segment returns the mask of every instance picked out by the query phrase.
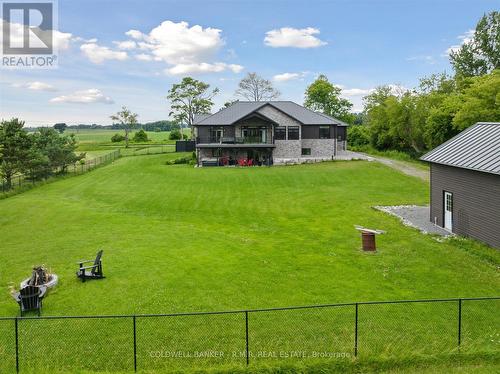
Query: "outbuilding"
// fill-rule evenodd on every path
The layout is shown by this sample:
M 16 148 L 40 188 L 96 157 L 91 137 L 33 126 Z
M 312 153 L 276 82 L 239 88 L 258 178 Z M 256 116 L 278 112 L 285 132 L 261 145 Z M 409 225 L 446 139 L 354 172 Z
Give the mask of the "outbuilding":
M 500 123 L 477 123 L 420 158 L 430 163 L 430 221 L 458 235 L 474 238 L 495 247 L 500 249 Z

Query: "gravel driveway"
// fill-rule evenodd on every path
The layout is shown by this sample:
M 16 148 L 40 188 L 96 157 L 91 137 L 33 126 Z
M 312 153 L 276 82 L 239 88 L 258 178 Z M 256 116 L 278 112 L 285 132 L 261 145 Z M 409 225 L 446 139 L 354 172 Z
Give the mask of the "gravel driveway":
M 426 234 L 435 234 L 443 236 L 449 236 L 453 234 L 444 229 L 431 223 L 429 219 L 430 215 L 429 206 L 407 206 L 403 205 L 401 206 L 375 206 L 374 208 L 397 217 L 402 221 L 404 225 L 416 228 Z
M 428 182 L 430 179 L 429 171 L 420 169 L 406 162 L 386 158 L 378 156 L 370 155 L 362 153 L 359 153 L 377 161 L 385 165 L 402 172 L 405 174 L 416 177 Z

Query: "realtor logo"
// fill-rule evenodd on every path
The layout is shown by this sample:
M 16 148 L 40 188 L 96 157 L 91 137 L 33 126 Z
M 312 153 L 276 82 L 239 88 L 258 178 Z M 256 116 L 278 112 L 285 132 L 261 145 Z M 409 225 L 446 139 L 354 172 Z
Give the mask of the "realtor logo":
M 54 50 L 54 31 L 56 28 L 55 10 L 54 1 L 43 0 L 26 2 L 17 0 L 19 1 L 2 2 L 2 67 L 19 68 L 42 68 L 53 67 L 57 59 Z

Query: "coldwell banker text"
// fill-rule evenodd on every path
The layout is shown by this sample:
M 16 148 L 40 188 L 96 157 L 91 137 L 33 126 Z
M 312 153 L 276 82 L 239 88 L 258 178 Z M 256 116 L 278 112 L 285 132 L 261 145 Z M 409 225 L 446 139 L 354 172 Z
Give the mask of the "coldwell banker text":
M 2 2 L 2 61 L 1 66 L 5 68 L 54 68 L 57 64 L 57 56 L 54 47 L 54 33 L 56 17 L 56 4 L 54 0 L 48 1 L 39 0 L 30 2 L 18 1 Z

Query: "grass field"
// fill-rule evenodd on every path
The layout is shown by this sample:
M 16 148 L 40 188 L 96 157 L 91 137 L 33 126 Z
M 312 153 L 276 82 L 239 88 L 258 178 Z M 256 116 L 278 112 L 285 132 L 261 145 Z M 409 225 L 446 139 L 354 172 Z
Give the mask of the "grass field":
M 124 135 L 124 130 L 98 129 L 70 129 L 65 132 L 65 134 L 74 134 L 80 145 L 85 145 L 92 144 L 96 145 L 113 144 L 111 141 L 111 137 L 115 134 L 119 134 Z M 151 144 L 173 144 L 176 142 L 169 139 L 170 131 L 163 131 L 159 132 L 151 131 L 146 131 Z M 134 130 L 129 134 L 129 138 L 132 140 L 135 132 L 139 130 Z M 184 129 L 184 134 L 189 136 L 189 129 Z
M 169 132 L 157 132 L 147 131 L 149 141 L 144 143 L 136 143 L 131 141 L 128 148 L 125 148 L 125 142 L 119 142 L 115 143 L 111 142 L 111 138 L 114 134 L 118 133 L 123 135 L 124 130 L 76 130 L 70 129 L 65 134 L 74 134 L 78 142 L 78 152 L 86 152 L 86 158 L 89 159 L 95 158 L 119 148 L 122 156 L 131 156 L 173 152 L 175 151 L 175 140 L 169 140 Z M 189 130 L 185 129 L 183 134 L 189 134 Z M 133 139 L 134 132 L 131 132 L 130 139 Z
M 428 188 L 424 182 L 404 175 L 377 163 L 360 162 L 332 162 L 313 165 L 266 168 L 215 168 L 195 169 L 186 165 L 167 166 L 164 162 L 175 154 L 125 158 L 84 175 L 58 181 L 0 201 L 1 255 L 0 285 L 16 284 L 29 275 L 32 265 L 45 264 L 60 276 L 60 283 L 44 302 L 44 315 L 140 314 L 256 308 L 372 300 L 497 296 L 500 289 L 499 252 L 470 240 L 450 240 L 441 242 L 402 225 L 394 218 L 372 209 L 373 205 L 424 204 L 428 202 Z M 363 309 L 359 319 L 365 328 L 362 354 L 390 356 L 400 347 L 415 354 L 432 354 L 433 350 L 453 351 L 456 347 L 456 305 L 443 305 L 432 309 L 423 307 L 389 308 L 375 314 Z M 252 343 L 266 350 L 277 346 L 292 350 L 319 336 L 329 325 L 335 336 L 314 341 L 324 348 L 338 342 L 337 350 L 352 350 L 352 311 L 346 311 L 305 313 L 298 315 L 264 316 L 252 320 Z M 141 325 L 139 353 L 142 361 L 152 349 L 166 349 L 168 342 L 199 349 L 227 344 L 241 349 L 242 316 L 227 316 L 222 319 L 184 320 L 149 320 Z M 106 331 L 109 347 L 130 341 L 130 320 L 116 320 L 111 322 L 54 322 L 50 334 L 40 327 L 23 335 L 25 342 L 37 341 L 37 334 L 69 337 L 68 346 L 90 347 L 102 331 Z M 104 280 L 82 283 L 75 278 L 76 261 L 82 258 L 92 258 L 99 247 L 104 249 Z M 355 224 L 386 230 L 388 234 L 377 237 L 379 251 L 375 254 L 362 253 Z M 118 349 L 110 356 L 91 350 L 88 354 L 99 355 L 94 364 L 123 369 L 130 367 L 128 345 L 125 353 Z M 484 346 L 474 348 L 498 351 L 498 333 L 489 327 L 500 320 L 479 322 Z M 497 304 L 479 304 L 468 317 L 468 326 L 496 313 Z M 6 290 L 0 298 L 0 316 L 15 316 L 19 309 Z M 58 368 L 78 366 L 69 356 L 59 360 L 41 349 L 40 360 L 47 364 L 58 362 Z M 407 336 L 391 340 L 389 334 L 404 323 Z M 98 325 L 96 335 L 89 333 L 83 341 L 78 329 L 91 326 Z M 150 367 L 166 368 L 173 360 L 167 360 Z M 434 319 L 433 329 L 423 322 Z

